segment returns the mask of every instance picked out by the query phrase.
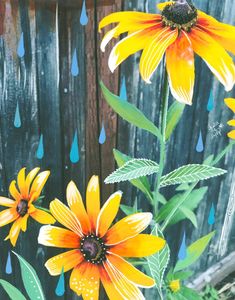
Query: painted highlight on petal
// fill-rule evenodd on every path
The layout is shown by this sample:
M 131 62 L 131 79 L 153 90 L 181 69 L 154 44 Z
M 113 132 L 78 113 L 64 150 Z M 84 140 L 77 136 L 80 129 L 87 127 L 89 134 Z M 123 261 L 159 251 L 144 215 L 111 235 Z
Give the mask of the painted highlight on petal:
M 44 147 L 43 138 L 43 134 L 41 134 L 40 137 L 39 144 L 36 152 L 36 156 L 38 159 L 42 159 L 44 156 Z
M 55 291 L 55 294 L 58 296 L 63 296 L 65 292 L 65 288 L 64 273 L 64 268 L 62 268 L 61 274 L 58 281 Z
M 70 155 L 70 161 L 73 163 L 77 163 L 79 161 L 80 157 L 79 150 L 78 141 L 78 137 L 77 130 L 74 135 L 74 137 L 71 148 Z
M 17 104 L 15 114 L 14 121 L 14 125 L 16 128 L 20 128 L 21 126 L 21 118 L 19 108 L 19 104 L 17 101 Z
M 203 140 L 202 136 L 202 132 L 200 131 L 197 144 L 196 147 L 196 151 L 199 153 L 203 152 L 204 148 Z

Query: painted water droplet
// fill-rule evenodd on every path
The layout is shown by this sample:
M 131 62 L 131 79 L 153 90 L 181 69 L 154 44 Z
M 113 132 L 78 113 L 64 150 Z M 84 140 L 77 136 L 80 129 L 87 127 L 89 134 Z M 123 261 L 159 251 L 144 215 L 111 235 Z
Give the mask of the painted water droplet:
M 12 270 L 11 257 L 10 251 L 9 250 L 6 264 L 5 273 L 6 271 L 6 274 L 10 275 L 8 274 L 12 274 Z
M 58 296 L 63 296 L 65 292 L 65 288 L 64 273 L 64 267 L 61 272 L 61 274 L 58 281 L 55 291 L 55 294 Z
M 123 77 L 120 90 L 120 96 L 121 100 L 123 100 L 127 101 L 127 92 L 126 85 L 126 81 L 125 77 Z
M 72 59 L 71 73 L 74 77 L 79 75 L 79 70 L 77 56 L 77 51 L 75 48 Z
M 14 121 L 14 125 L 16 128 L 20 128 L 21 126 L 21 120 L 19 108 L 19 104 L 17 101 L 17 104 L 15 114 Z
M 209 112 L 213 110 L 214 106 L 214 99 L 212 91 L 211 90 L 207 105 L 207 111 Z
M 215 210 L 214 203 L 212 203 L 211 208 L 209 213 L 208 222 L 209 225 L 213 225 L 215 222 Z
M 80 157 L 79 152 L 78 141 L 78 137 L 77 132 L 75 132 L 74 137 L 71 148 L 70 155 L 70 161 L 73 163 L 77 163 L 79 161 Z
M 17 51 L 17 55 L 21 58 L 24 57 L 25 53 L 24 42 L 24 34 L 22 31 L 18 45 Z
M 106 140 L 106 134 L 104 124 L 103 122 L 102 125 L 101 131 L 99 137 L 99 142 L 100 144 L 104 144 Z
M 184 260 L 187 256 L 187 251 L 186 240 L 186 236 L 185 232 L 184 232 L 182 241 L 178 255 L 179 260 Z
M 42 159 L 44 156 L 44 147 L 43 138 L 43 134 L 41 134 L 40 137 L 39 144 L 36 152 L 36 156 L 38 159 Z
M 196 147 L 196 151 L 200 153 L 203 152 L 204 148 L 203 140 L 202 136 L 202 132 L 200 131 L 197 144 Z
M 88 18 L 86 8 L 86 0 L 83 0 L 82 11 L 81 10 L 80 20 L 80 24 L 84 26 L 88 24 Z

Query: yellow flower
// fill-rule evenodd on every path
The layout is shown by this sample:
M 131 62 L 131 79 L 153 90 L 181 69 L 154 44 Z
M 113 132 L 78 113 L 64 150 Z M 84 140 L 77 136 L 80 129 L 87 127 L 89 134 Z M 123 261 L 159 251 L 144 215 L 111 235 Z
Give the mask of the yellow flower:
M 14 180 L 10 183 L 9 191 L 14 200 L 4 197 L 0 197 L 0 205 L 3 206 L 9 207 L 9 208 L 0 212 L 0 227 L 1 227 L 12 222 L 14 222 L 12 226 L 8 235 L 5 240 L 10 239 L 13 246 L 15 246 L 21 229 L 24 233 L 27 229 L 27 222 L 29 215 L 38 222 L 44 224 L 51 224 L 55 222 L 55 219 L 48 213 L 42 210 L 37 208 L 33 205 L 34 201 L 38 199 L 45 184 L 50 174 L 50 171 L 45 171 L 38 174 L 40 168 L 36 168 L 29 172 L 29 174 L 25 177 L 25 168 L 22 168 L 18 174 L 17 181 L 18 189 L 16 186 L 16 181 Z
M 159 4 L 158 8 L 162 11 L 161 14 L 151 14 L 139 12 L 119 12 L 110 14 L 101 21 L 99 25 L 100 30 L 110 24 L 115 23 L 116 27 L 107 32 L 102 41 L 100 50 L 105 51 L 106 46 L 112 38 L 116 38 L 127 32 L 127 36 L 119 41 L 112 50 L 109 59 L 109 67 L 112 72 L 125 60 L 131 55 L 143 49 L 140 61 L 140 73 L 143 79 L 148 83 L 163 57 L 166 52 L 166 66 L 168 74 L 171 91 L 176 100 L 183 103 L 192 104 L 195 77 L 194 52 L 204 60 L 210 69 L 218 79 L 225 87 L 226 91 L 230 91 L 233 87 L 235 82 L 235 67 L 232 59 L 227 51 L 235 54 L 235 27 L 233 26 L 221 23 L 212 17 L 197 9 L 185 0 L 181 0 L 176 2 L 167 2 Z
M 179 291 L 181 286 L 180 285 L 180 281 L 178 278 L 177 280 L 173 280 L 169 283 L 169 287 L 171 290 L 171 291 L 175 293 Z
M 80 194 L 75 184 L 71 181 L 67 188 L 67 200 L 69 208 L 57 199 L 51 202 L 50 209 L 57 221 L 68 229 L 52 226 L 43 226 L 40 231 L 38 239 L 39 243 L 47 246 L 72 249 L 49 259 L 45 265 L 51 275 L 55 276 L 60 274 L 63 268 L 65 272 L 72 269 L 70 280 L 70 288 L 85 300 L 97 300 L 99 296 L 99 286 L 101 281 L 110 300 L 122 299 L 137 300 L 145 299 L 138 287 L 143 287 L 147 288 L 152 287 L 155 283 L 153 279 L 141 272 L 124 259 L 123 257 L 139 257 L 148 256 L 162 249 L 165 245 L 165 241 L 158 237 L 146 234 L 139 234 L 150 224 L 152 217 L 152 213 L 137 213 L 126 217 L 113 225 L 112 224 L 118 212 L 122 194 L 121 192 L 117 192 L 111 195 L 101 209 L 100 206 L 100 194 L 99 181 L 97 176 L 93 176 L 88 184 L 86 195 L 86 210 Z
M 233 112 L 234 114 L 235 112 L 235 99 L 233 98 L 228 98 L 224 99 L 225 103 Z M 233 130 L 231 131 L 227 134 L 229 138 L 234 139 L 235 139 L 235 130 Z M 235 127 L 235 119 L 233 119 L 229 121 L 226 123 L 230 126 Z

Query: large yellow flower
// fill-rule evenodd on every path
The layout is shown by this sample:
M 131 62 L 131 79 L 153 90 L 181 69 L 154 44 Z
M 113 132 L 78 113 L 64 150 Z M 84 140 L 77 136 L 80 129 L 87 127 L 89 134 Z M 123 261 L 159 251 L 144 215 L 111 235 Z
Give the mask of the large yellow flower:
M 224 24 L 219 22 L 210 16 L 198 10 L 192 5 L 190 0 L 180 0 L 176 2 L 167 2 L 157 5 L 162 12 L 161 14 L 151 14 L 139 12 L 121 12 L 110 14 L 101 21 L 99 25 L 100 30 L 104 27 L 112 23 L 116 23 L 116 27 L 107 32 L 102 41 L 100 50 L 105 51 L 105 47 L 112 38 L 116 38 L 127 31 L 128 35 L 116 44 L 112 50 L 109 59 L 109 67 L 112 72 L 129 56 L 143 49 L 140 61 L 140 74 L 148 84 L 152 75 L 157 68 L 165 52 L 166 54 L 166 66 L 168 74 L 171 91 L 176 100 L 188 104 L 192 103 L 194 84 L 195 79 L 194 52 L 204 60 L 210 69 L 218 79 L 225 87 L 226 91 L 230 91 L 233 87 L 235 82 L 235 67 L 232 59 L 227 51 L 235 54 L 235 27 L 230 25 Z
M 138 213 L 126 217 L 112 226 L 113 221 L 117 214 L 119 208 L 122 192 L 114 192 L 100 210 L 100 191 L 98 177 L 94 175 L 88 183 L 86 195 L 86 210 L 85 210 L 81 196 L 74 183 L 70 182 L 67 188 L 67 200 L 69 208 L 57 199 L 51 202 L 50 209 L 53 215 L 66 229 L 53 226 L 43 226 L 40 231 L 38 239 L 39 243 L 47 246 L 74 249 L 58 255 L 48 260 L 45 265 L 51 275 L 55 276 L 60 274 L 62 270 L 67 271 L 73 269 L 70 278 L 70 288 L 80 295 L 86 300 L 98 300 L 100 279 L 104 287 L 109 298 L 115 300 L 123 299 L 132 300 L 145 299 L 138 287 L 152 287 L 154 284 L 154 280 L 138 270 L 122 257 L 141 257 L 151 255 L 164 247 L 165 241 L 158 237 L 145 234 L 140 234 L 149 224 L 152 218 L 152 213 Z
M 235 112 L 235 99 L 233 98 L 227 98 L 224 100 L 226 105 L 233 111 L 234 114 Z M 229 138 L 234 139 L 235 139 L 235 130 L 230 131 L 228 134 L 227 134 Z M 233 119 L 227 122 L 229 123 L 226 123 L 230 126 L 235 127 L 235 119 Z
M 25 177 L 25 168 L 22 168 L 18 174 L 17 180 L 18 188 L 16 186 L 16 181 L 14 180 L 10 183 L 9 191 L 14 200 L 4 197 L 0 197 L 0 205 L 3 206 L 9 207 L 9 208 L 0 212 L 0 227 L 1 227 L 12 222 L 14 222 L 12 226 L 8 235 L 5 240 L 10 239 L 13 246 L 15 246 L 21 229 L 24 233 L 27 228 L 27 222 L 29 215 L 38 222 L 44 224 L 51 224 L 55 222 L 55 219 L 47 212 L 37 208 L 33 205 L 34 201 L 38 199 L 45 184 L 50 174 L 50 171 L 45 171 L 38 174 L 40 168 L 36 168 L 29 172 L 29 174 Z

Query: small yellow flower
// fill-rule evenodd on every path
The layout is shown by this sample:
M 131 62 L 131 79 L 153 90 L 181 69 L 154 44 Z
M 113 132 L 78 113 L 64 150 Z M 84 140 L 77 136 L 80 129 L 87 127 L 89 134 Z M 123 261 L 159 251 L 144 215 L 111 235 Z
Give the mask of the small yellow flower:
M 171 291 L 175 293 L 179 291 L 181 286 L 180 284 L 180 280 L 178 279 L 176 280 L 172 280 L 169 284 L 169 288 L 170 286 Z
M 224 99 L 226 105 L 235 113 L 235 99 L 233 98 L 228 98 Z M 234 139 L 235 139 L 235 130 L 230 131 L 228 134 L 227 134 L 229 138 Z M 235 127 L 235 119 L 233 119 L 229 121 L 226 123 L 230 126 Z
M 25 176 L 25 168 L 22 168 L 19 172 L 17 178 L 17 183 L 18 187 L 16 187 L 16 180 L 12 181 L 9 188 L 9 192 L 14 200 L 4 197 L 0 197 L 0 205 L 9 208 L 0 212 L 0 227 L 4 226 L 12 222 L 13 224 L 8 235 L 5 240 L 11 239 L 10 240 L 13 246 L 15 246 L 21 229 L 24 233 L 27 229 L 27 221 L 29 216 L 36 220 L 38 222 L 42 224 L 51 224 L 55 222 L 55 220 L 50 214 L 43 210 L 36 208 L 33 204 L 39 197 L 44 186 L 50 174 L 50 171 L 45 171 L 38 174 L 40 168 L 36 168 L 29 172 L 27 176 Z

